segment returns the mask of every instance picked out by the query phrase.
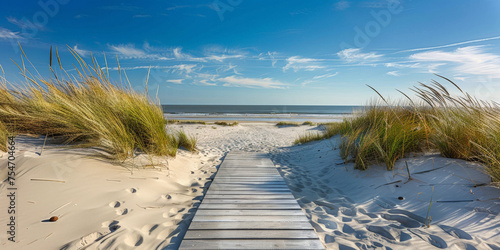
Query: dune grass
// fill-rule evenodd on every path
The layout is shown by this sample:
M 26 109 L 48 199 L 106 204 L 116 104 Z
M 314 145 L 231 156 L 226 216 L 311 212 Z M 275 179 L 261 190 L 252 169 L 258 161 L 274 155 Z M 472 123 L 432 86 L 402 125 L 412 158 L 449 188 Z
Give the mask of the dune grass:
M 58 56 L 60 70 L 67 75 L 57 75 L 51 66 L 53 76 L 48 79 L 39 76 L 33 76 L 25 67 L 24 60 L 30 62 L 24 54 L 23 65 L 18 65 L 27 82 L 24 86 L 9 90 L 4 84 L 0 88 L 0 97 L 3 104 L 0 108 L 0 119 L 8 128 L 12 128 L 14 132 L 54 136 L 64 139 L 64 143 L 71 143 L 78 142 L 78 146 L 96 146 L 107 152 L 110 158 L 123 160 L 134 155 L 135 151 L 164 156 L 175 156 L 177 149 L 177 145 L 173 137 L 167 134 L 165 128 L 165 121 L 161 106 L 149 99 L 146 93 L 135 92 L 131 87 L 118 86 L 111 83 L 108 77 L 92 56 L 93 65 L 89 65 L 74 51 L 70 49 L 81 68 L 75 68 L 78 77 L 69 75 L 62 67 Z
M 7 144 L 8 136 L 9 134 L 5 125 L 0 121 L 0 151 L 6 152 L 7 150 Z
M 226 126 L 236 126 L 240 123 L 236 122 L 230 123 L 227 122 L 219 121 L 214 123 L 215 125 Z
M 363 170 L 376 163 L 384 163 L 388 170 L 392 169 L 396 161 L 408 153 L 426 150 L 437 150 L 445 157 L 484 162 L 488 171 L 495 181 L 500 181 L 500 108 L 494 103 L 480 101 L 463 91 L 454 83 L 446 78 L 438 76 L 453 85 L 458 95 L 454 95 L 443 85 L 433 80 L 431 85 L 422 84 L 413 90 L 419 98 L 415 101 L 402 92 L 405 97 L 404 101 L 393 104 L 387 101 L 383 96 L 378 93 L 382 101 L 369 106 L 364 110 L 341 122 L 327 125 L 323 138 L 328 138 L 334 135 L 341 135 L 341 155 L 345 161 L 354 161 L 355 168 Z M 321 139 L 320 135 L 307 134 L 296 139 L 302 143 Z
M 193 136 L 188 136 L 183 130 L 177 132 L 177 145 L 180 146 L 181 146 L 188 150 L 193 152 L 196 151 L 196 147 L 197 141 L 195 137 Z
M 282 126 L 300 126 L 301 124 L 297 122 L 292 122 L 283 121 L 279 122 L 275 125 L 279 127 Z
M 316 124 L 311 121 L 306 121 L 301 124 L 304 125 L 315 126 Z
M 166 120 L 166 123 L 169 124 L 197 124 L 206 125 L 207 123 L 207 122 L 199 120 L 180 120 L 172 119 L 170 120 Z
M 314 141 L 319 141 L 327 138 L 327 136 L 325 134 L 317 132 L 316 133 L 312 132 L 308 132 L 303 135 L 300 135 L 294 142 L 294 144 L 301 144 Z

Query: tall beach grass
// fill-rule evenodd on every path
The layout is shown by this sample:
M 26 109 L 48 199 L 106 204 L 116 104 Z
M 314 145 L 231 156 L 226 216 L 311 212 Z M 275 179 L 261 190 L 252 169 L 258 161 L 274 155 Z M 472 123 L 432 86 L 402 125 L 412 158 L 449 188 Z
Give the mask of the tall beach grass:
M 439 76 L 445 81 L 452 85 L 457 95 L 452 94 L 443 84 L 433 80 L 430 84 L 423 84 L 412 89 L 418 98 L 414 100 L 404 93 L 400 92 L 404 97 L 403 101 L 392 103 L 388 101 L 374 89 L 379 95 L 381 100 L 372 104 L 350 118 L 345 119 L 339 123 L 330 124 L 323 138 L 328 138 L 334 135 L 341 135 L 341 155 L 345 161 L 353 161 L 357 169 L 366 169 L 371 165 L 377 163 L 384 163 L 388 170 L 392 169 L 396 161 L 408 153 L 426 150 L 437 150 L 445 157 L 462 159 L 472 161 L 479 161 L 485 164 L 489 173 L 495 181 L 500 181 L 500 109 L 496 103 L 481 101 L 473 97 L 447 78 Z M 298 139 L 303 143 L 309 140 L 316 140 L 322 137 L 314 135 L 306 135 Z
M 157 100 L 153 101 L 144 93 L 138 93 L 130 87 L 112 83 L 108 76 L 92 56 L 92 65 L 87 64 L 76 52 L 70 49 L 80 67 L 75 69 L 77 76 L 70 75 L 63 69 L 56 49 L 57 58 L 60 70 L 63 74 L 57 75 L 52 67 L 52 50 L 51 55 L 50 69 L 53 74 L 49 79 L 33 74 L 26 69 L 25 61 L 30 62 L 23 51 L 22 64 L 18 64 L 22 74 L 26 78 L 27 82 L 24 86 L 10 89 L 4 83 L 0 88 L 0 120 L 10 129 L 19 133 L 25 133 L 51 136 L 61 138 L 67 143 L 76 143 L 80 146 L 96 146 L 107 152 L 108 156 L 115 159 L 124 159 L 133 156 L 135 152 L 139 152 L 164 156 L 175 156 L 177 149 L 177 141 L 165 132 L 165 120 L 162 109 Z

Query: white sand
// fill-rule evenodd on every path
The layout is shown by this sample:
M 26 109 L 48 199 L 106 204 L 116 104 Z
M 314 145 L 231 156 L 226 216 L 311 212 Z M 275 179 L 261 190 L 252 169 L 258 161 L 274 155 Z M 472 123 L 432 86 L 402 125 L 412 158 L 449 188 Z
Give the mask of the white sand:
M 6 234 L 2 233 L 0 244 L 7 249 L 80 249 L 175 249 L 179 242 L 179 236 L 186 230 L 207 180 L 212 176 L 225 153 L 231 150 L 268 152 L 282 174 L 328 249 L 388 248 L 397 249 L 430 249 L 438 247 L 454 249 L 493 249 L 500 247 L 500 221 L 498 215 L 500 211 L 500 190 L 489 186 L 473 186 L 488 183 L 490 178 L 481 172 L 481 166 L 462 161 L 443 158 L 436 155 L 424 155 L 406 159 L 415 180 L 408 181 L 404 161 L 399 161 L 393 173 L 376 166 L 365 172 L 354 170 L 352 164 L 343 165 L 336 146 L 336 138 L 292 147 L 293 139 L 309 130 L 316 131 L 317 127 L 306 126 L 279 128 L 267 123 L 245 123 L 234 127 L 203 125 L 168 125 L 171 130 L 182 129 L 198 138 L 199 152 L 194 154 L 182 150 L 175 159 L 154 158 L 155 167 L 150 167 L 148 159 L 135 159 L 135 165 L 146 165 L 140 169 L 115 165 L 93 158 L 91 150 L 62 149 L 52 146 L 39 156 L 42 140 L 19 138 L 17 157 L 18 214 L 17 243 L 6 242 Z M 0 225 L 6 225 L 8 221 L 5 205 L 7 182 L 2 182 L 0 203 L 4 212 L 0 217 Z M 431 228 L 423 227 L 432 191 L 431 184 L 435 186 L 431 211 Z M 0 158 L 1 176 L 6 177 L 6 154 Z M 32 178 L 60 180 L 65 182 L 33 181 Z M 61 218 L 56 222 L 42 222 L 55 215 Z M 475 200 L 472 202 L 442 202 L 458 200 Z M 396 184 L 382 185 L 399 180 Z M 399 196 L 404 197 L 403 201 L 397 200 Z M 426 170 L 434 171 L 417 174 Z

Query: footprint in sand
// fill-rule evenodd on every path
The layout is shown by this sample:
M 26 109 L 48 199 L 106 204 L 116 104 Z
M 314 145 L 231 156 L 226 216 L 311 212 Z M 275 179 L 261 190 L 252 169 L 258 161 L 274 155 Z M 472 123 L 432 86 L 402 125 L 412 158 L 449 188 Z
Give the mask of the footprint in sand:
M 447 248 L 448 246 L 447 244 L 441 237 L 431 234 L 428 233 L 418 229 L 409 229 L 409 231 L 417 236 L 423 240 L 436 247 L 441 248 Z
M 171 199 L 172 197 L 172 196 L 168 194 L 165 194 L 160 196 L 162 197 L 160 198 L 165 199 Z
M 472 236 L 464 231 L 460 229 L 448 226 L 443 225 L 439 225 L 440 228 L 447 233 L 457 238 L 469 240 L 472 240 Z
M 102 227 L 104 228 L 108 228 L 111 232 L 113 232 L 119 229 L 120 228 L 119 221 L 113 220 L 111 221 L 106 221 L 102 223 Z
M 127 208 L 123 208 L 125 209 L 117 209 L 116 212 L 117 215 L 125 215 L 129 213 L 127 212 L 129 212 Z
M 408 228 L 417 228 L 421 226 L 421 224 L 417 221 L 403 215 L 396 215 L 386 214 L 382 214 L 382 218 L 386 219 L 387 220 L 391 220 L 399 222 L 402 225 Z
M 141 231 L 148 234 L 149 235 L 151 235 L 159 226 L 159 224 L 155 224 L 153 225 L 144 225 L 141 229 Z
M 143 236 L 136 232 L 132 232 L 134 233 L 130 233 L 125 236 L 124 243 L 128 245 L 128 246 L 135 247 L 140 246 L 143 242 Z
M 356 216 L 357 212 L 357 210 L 354 206 L 354 208 L 350 208 L 342 207 L 339 209 L 341 213 L 347 216 Z
M 110 202 L 108 205 L 113 208 L 117 208 L 121 206 L 121 203 L 118 201 L 113 201 L 115 202 Z

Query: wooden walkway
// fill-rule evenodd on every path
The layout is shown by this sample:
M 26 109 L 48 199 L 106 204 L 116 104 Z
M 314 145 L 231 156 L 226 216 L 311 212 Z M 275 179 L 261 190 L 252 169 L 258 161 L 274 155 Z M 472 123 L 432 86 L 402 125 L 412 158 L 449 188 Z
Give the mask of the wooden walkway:
M 265 154 L 259 153 L 231 152 L 226 156 L 195 215 L 189 228 L 181 244 L 180 249 L 325 249 L 317 235 L 286 184 L 271 161 Z

